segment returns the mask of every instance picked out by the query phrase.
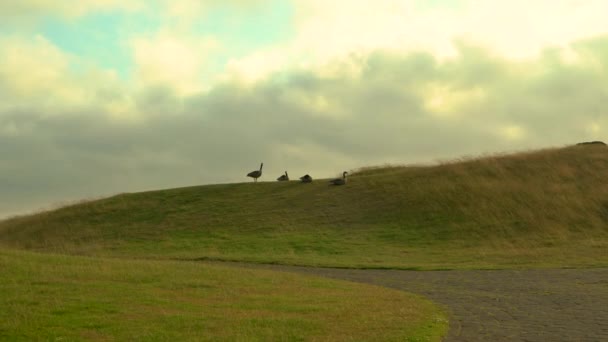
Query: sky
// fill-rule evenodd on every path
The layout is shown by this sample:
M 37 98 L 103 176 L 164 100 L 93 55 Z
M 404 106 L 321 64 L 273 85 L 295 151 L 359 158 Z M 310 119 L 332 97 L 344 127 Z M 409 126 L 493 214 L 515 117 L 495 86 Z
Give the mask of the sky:
M 315 178 L 334 177 L 343 171 L 371 165 L 432 163 L 470 156 L 563 146 L 583 141 L 604 140 L 608 132 L 608 1 L 602 0 L 225 0 L 4 0 L 0 2 L 0 218 L 120 193 L 205 184 L 252 181 L 244 176 L 264 162 L 262 181 L 273 181 L 287 169 L 292 179 L 308 173 Z

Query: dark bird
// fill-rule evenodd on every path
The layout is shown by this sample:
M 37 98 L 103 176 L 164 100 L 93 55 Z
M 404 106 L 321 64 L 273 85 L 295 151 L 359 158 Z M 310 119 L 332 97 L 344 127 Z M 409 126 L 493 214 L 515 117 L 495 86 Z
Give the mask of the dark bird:
M 252 177 L 254 180 L 254 182 L 257 182 L 257 180 L 262 174 L 263 163 L 261 163 L 260 168 L 261 169 L 257 170 L 251 172 L 247 174 L 247 177 Z
M 289 177 L 287 171 L 285 171 L 285 174 L 280 176 L 280 177 L 277 178 L 277 181 L 289 181 Z
M 337 178 L 329 181 L 331 184 L 336 185 L 342 185 L 346 184 L 347 180 L 346 176 L 347 174 L 347 172 L 345 170 L 343 173 L 343 177 L 341 178 Z
M 300 178 L 301 182 L 306 183 L 311 183 L 313 180 L 311 176 L 307 174 L 301 177 Z

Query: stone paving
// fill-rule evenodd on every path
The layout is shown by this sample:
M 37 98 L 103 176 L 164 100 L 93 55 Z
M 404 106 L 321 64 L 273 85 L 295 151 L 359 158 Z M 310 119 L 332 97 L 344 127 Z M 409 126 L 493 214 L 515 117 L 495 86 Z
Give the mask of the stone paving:
M 547 342 L 570 341 L 608 341 L 608 269 L 503 270 L 495 271 L 430 271 L 360 270 L 299 267 L 268 265 L 262 266 L 249 265 L 245 267 L 260 267 L 284 271 L 304 273 L 389 287 L 423 295 L 446 307 L 450 313 L 450 329 L 445 341 L 538 341 Z

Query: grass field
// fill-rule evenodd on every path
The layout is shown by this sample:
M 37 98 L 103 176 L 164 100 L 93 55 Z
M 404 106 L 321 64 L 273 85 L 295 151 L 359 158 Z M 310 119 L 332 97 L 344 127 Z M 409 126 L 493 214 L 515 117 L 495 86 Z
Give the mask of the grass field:
M 0 340 L 313 340 L 439 340 L 448 327 L 445 312 L 422 298 L 382 288 L 295 275 L 211 265 L 198 260 L 217 260 L 343 267 L 420 269 L 450 269 L 608 266 L 608 148 L 597 144 L 458 160 L 431 166 L 392 166 L 355 170 L 346 186 L 331 187 L 323 179 L 307 185 L 296 182 L 269 182 L 211 185 L 119 195 L 0 222 Z
M 378 287 L 285 273 L 224 267 L 190 262 L 110 259 L 44 254 L 0 249 L 0 341 L 76 341 L 80 340 L 157 341 L 311 341 L 319 340 L 348 341 L 438 341 L 447 329 L 447 318 L 443 311 L 427 300 L 402 292 Z
M 0 243 L 8 247 L 69 254 L 188 260 L 227 260 L 324 266 L 420 269 L 549 267 L 588 267 L 608 265 L 608 156 L 608 148 L 599 144 L 467 159 L 431 166 L 398 166 L 362 169 L 354 172 L 346 186 L 332 187 L 322 180 L 309 184 L 294 182 L 267 182 L 213 185 L 118 195 L 110 198 L 77 204 L 57 210 L 0 222 Z

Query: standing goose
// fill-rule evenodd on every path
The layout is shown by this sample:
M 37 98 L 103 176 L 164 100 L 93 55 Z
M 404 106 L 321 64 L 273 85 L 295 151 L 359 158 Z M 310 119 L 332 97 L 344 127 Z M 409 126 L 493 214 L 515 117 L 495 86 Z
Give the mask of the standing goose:
M 307 174 L 301 177 L 300 178 L 301 182 L 306 183 L 311 183 L 313 180 L 311 176 Z
M 285 171 L 285 174 L 280 176 L 280 177 L 277 178 L 277 181 L 289 181 L 289 177 L 287 171 Z
M 247 174 L 247 177 L 252 177 L 254 180 L 254 182 L 257 182 L 257 180 L 262 174 L 263 163 L 261 163 L 260 168 L 261 169 L 257 170 L 251 172 Z
M 333 184 L 334 185 L 342 185 L 346 184 L 347 180 L 346 177 L 347 173 L 345 170 L 343 173 L 343 177 L 341 178 L 337 178 L 329 181 L 329 183 Z

